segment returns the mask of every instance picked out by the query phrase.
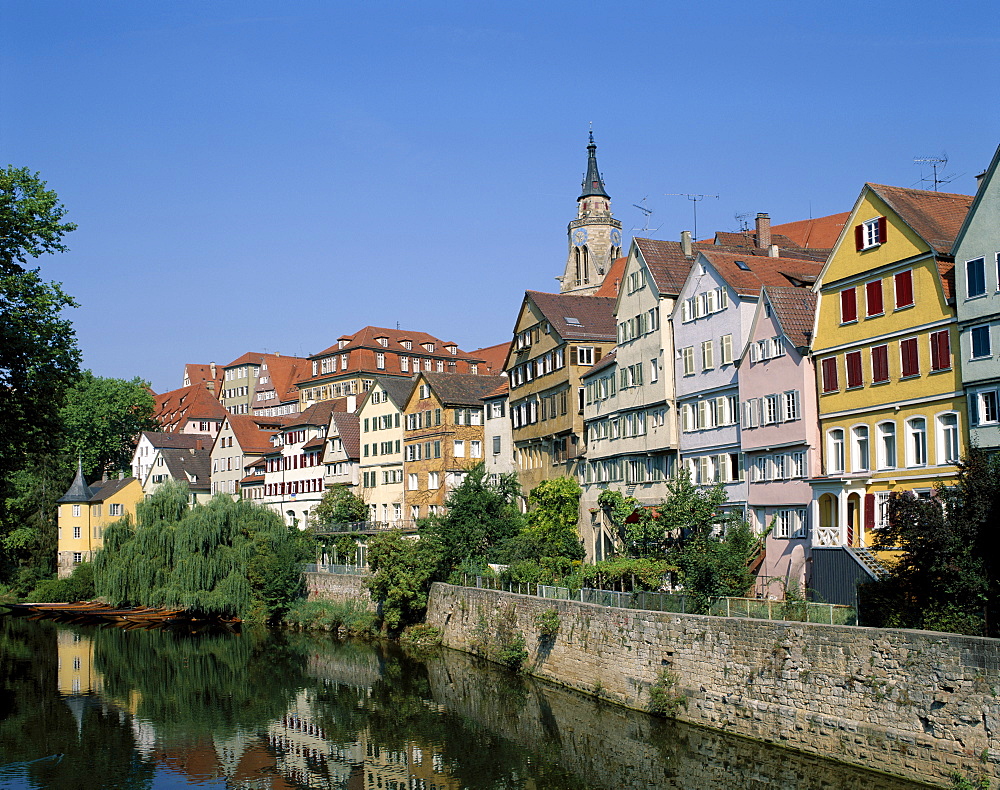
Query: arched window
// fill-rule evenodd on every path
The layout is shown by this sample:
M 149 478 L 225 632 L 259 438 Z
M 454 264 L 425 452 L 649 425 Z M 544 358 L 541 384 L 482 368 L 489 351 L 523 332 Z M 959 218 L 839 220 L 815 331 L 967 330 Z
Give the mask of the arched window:
M 851 472 L 858 472 L 868 471 L 870 467 L 869 434 L 869 428 L 865 425 L 852 427 L 851 434 Z
M 936 418 L 937 426 L 936 448 L 937 464 L 943 464 L 954 463 L 960 458 L 958 415 L 953 412 L 939 414 Z
M 582 281 L 581 278 L 582 273 L 581 268 L 581 248 L 576 246 L 575 251 L 575 276 L 576 284 L 578 284 Z
M 925 466 L 927 462 L 927 440 L 926 419 L 922 417 L 914 417 L 906 422 L 907 434 L 907 446 L 906 450 L 908 466 Z
M 830 430 L 827 435 L 827 474 L 843 473 L 845 466 L 845 435 L 844 430 L 839 428 Z
M 580 281 L 584 284 L 589 283 L 589 248 L 585 245 L 581 248 L 582 252 L 582 278 Z
M 895 469 L 897 462 L 896 439 L 896 426 L 893 421 L 879 423 L 877 427 L 878 436 L 877 457 L 877 464 L 879 469 Z

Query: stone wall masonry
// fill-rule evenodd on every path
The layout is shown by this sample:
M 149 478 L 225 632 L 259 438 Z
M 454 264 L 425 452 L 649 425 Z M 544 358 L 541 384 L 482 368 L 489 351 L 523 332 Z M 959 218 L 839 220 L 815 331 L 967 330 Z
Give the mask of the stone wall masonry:
M 949 786 L 953 772 L 1000 781 L 1000 641 L 940 633 L 714 617 L 607 608 L 578 602 L 549 600 L 503 592 L 434 584 L 426 621 L 441 630 L 445 646 L 469 652 L 490 653 L 521 633 L 529 656 L 525 669 L 535 675 L 641 711 L 649 708 L 650 688 L 663 674 L 676 679 L 676 691 L 686 699 L 677 719 L 916 780 Z M 543 638 L 535 617 L 554 609 L 560 622 L 554 638 Z
M 343 602 L 349 600 L 365 602 L 373 612 L 375 607 L 365 583 L 367 577 L 358 575 L 338 574 L 312 572 L 304 574 L 308 600 L 330 600 Z

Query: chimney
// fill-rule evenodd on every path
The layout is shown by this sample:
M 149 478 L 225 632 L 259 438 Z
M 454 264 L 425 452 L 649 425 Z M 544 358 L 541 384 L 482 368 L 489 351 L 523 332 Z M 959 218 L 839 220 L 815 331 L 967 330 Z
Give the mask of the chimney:
M 760 249 L 768 249 L 771 245 L 771 240 L 770 219 L 768 213 L 758 213 L 756 216 L 756 235 L 757 247 Z
M 768 249 L 768 253 L 769 257 L 775 258 L 779 257 L 779 249 L 777 244 L 771 244 Z
M 689 258 L 693 256 L 692 237 L 691 232 L 686 230 L 681 232 L 681 241 L 682 251 L 685 257 Z
M 984 171 L 980 173 L 975 176 L 977 183 L 977 193 L 981 186 L 984 179 L 988 171 L 984 169 Z
M 354 413 L 357 409 L 357 395 L 351 394 L 347 396 L 347 403 L 346 405 L 348 413 Z
M 197 438 L 196 443 L 195 450 L 200 451 L 203 449 L 202 440 Z
M 214 380 L 216 377 L 216 365 L 213 361 L 211 364 L 210 362 L 210 368 L 211 378 Z

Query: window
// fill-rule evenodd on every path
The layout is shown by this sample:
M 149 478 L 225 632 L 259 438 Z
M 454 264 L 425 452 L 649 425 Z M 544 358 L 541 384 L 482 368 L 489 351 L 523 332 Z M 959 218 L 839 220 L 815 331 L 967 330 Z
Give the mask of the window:
M 783 394 L 783 413 L 782 418 L 786 421 L 792 421 L 800 418 L 799 391 L 788 391 Z
M 81 536 L 81 527 L 79 526 L 74 526 L 73 529 L 73 538 L 78 540 Z
M 763 422 L 766 424 L 774 424 L 780 421 L 779 395 L 767 395 L 764 400 L 764 418 Z
M 408 477 L 408 490 L 414 491 L 419 489 L 419 475 L 416 473 L 409 473 L 407 477 Z
M 720 350 L 721 364 L 732 364 L 733 360 L 732 343 L 732 334 L 728 334 L 720 337 Z
M 801 451 L 790 453 L 790 477 L 797 478 L 801 478 L 805 476 L 805 453 Z
M 714 368 L 714 345 L 712 340 L 702 342 L 701 346 L 702 370 L 708 370 Z
M 78 504 L 74 504 L 72 507 L 72 513 L 73 517 L 80 517 L 81 513 L 81 506 Z
M 440 472 L 428 472 L 428 490 L 434 490 L 440 488 Z
M 868 471 L 870 467 L 869 440 L 869 430 L 867 426 L 855 426 L 851 432 L 851 472 L 857 472 Z
M 966 274 L 967 298 L 974 298 L 986 294 L 985 269 L 985 258 L 977 258 L 966 263 Z
M 839 389 L 836 357 L 830 357 L 823 360 L 821 364 L 823 391 L 824 393 L 837 392 Z
M 82 563 L 82 552 L 73 552 L 73 563 L 78 564 Z M 79 680 L 74 678 L 74 684 L 78 684 Z M 80 689 L 74 685 L 74 691 L 78 691 Z
M 872 384 L 884 383 L 889 381 L 888 355 L 888 348 L 885 344 L 880 346 L 875 346 L 871 348 L 872 373 Z
M 828 467 L 827 472 L 830 474 L 843 473 L 845 465 L 844 433 L 843 429 L 833 429 L 828 432 L 827 441 L 827 463 Z
M 991 349 L 990 326 L 976 326 L 970 330 L 971 342 L 971 358 L 975 359 L 989 357 L 991 354 Z
M 681 349 L 681 354 L 683 362 L 683 367 L 684 375 L 691 375 L 695 372 L 694 361 L 694 352 L 693 345 L 685 348 Z
M 649 379 L 652 384 L 658 381 L 658 361 L 655 359 L 650 359 L 650 374 Z
M 857 388 L 863 386 L 862 363 L 862 356 L 860 351 L 856 352 L 850 352 L 846 354 L 845 359 L 847 371 L 847 389 Z
M 494 455 L 499 455 L 501 451 L 501 436 L 493 436 L 492 439 L 492 451 Z
M 454 457 L 458 458 L 465 457 L 465 445 L 464 440 L 454 440 Z
M 580 346 L 582 347 L 577 347 L 577 365 L 594 365 L 594 348 L 592 347 Z
M 896 427 L 895 423 L 890 421 L 878 424 L 877 429 L 878 440 L 877 453 L 877 464 L 879 469 L 892 469 L 896 467 Z
M 950 334 L 948 329 L 930 333 L 931 359 L 931 367 L 932 371 L 951 370 L 950 345 Z
M 996 391 L 989 390 L 978 393 L 977 400 L 978 425 L 993 424 L 998 423 L 998 404 L 998 399 Z
M 959 442 L 958 419 L 957 415 L 953 413 L 937 415 L 937 464 L 955 463 L 959 458 Z
M 925 466 L 927 462 L 927 445 L 926 420 L 921 417 L 916 417 L 907 421 L 907 466 Z
M 123 504 L 109 504 L 109 516 L 115 517 L 119 517 L 123 515 Z
M 841 323 L 845 324 L 857 321 L 857 313 L 856 288 L 849 288 L 840 292 L 841 312 Z
M 919 375 L 919 365 L 917 341 L 915 338 L 912 338 L 901 341 L 900 345 L 902 377 L 904 378 Z
M 874 317 L 884 314 L 882 281 L 881 279 L 866 284 L 865 290 L 866 294 L 866 317 Z
M 908 270 L 894 274 L 895 308 L 898 309 L 909 307 L 914 304 L 912 280 L 912 270 Z
M 482 458 L 482 445 L 481 441 L 475 440 L 470 440 L 470 458 Z
M 885 242 L 887 227 L 886 217 L 878 217 L 866 221 L 855 227 L 856 249 L 860 251 L 878 246 Z
M 888 526 L 888 518 L 889 500 L 890 492 L 876 492 L 874 495 L 874 528 L 881 529 Z
M 385 354 L 381 352 L 377 352 L 375 356 L 376 356 L 376 365 L 377 369 L 381 370 L 385 369 Z

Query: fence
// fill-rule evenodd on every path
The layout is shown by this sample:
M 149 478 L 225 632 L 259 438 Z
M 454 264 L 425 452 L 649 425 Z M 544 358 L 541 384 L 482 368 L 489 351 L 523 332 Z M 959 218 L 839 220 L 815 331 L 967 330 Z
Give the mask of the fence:
M 322 564 L 311 563 L 301 565 L 302 572 L 307 573 L 324 573 L 348 575 L 364 575 L 368 573 L 368 566 L 360 565 Z
M 694 598 L 682 593 L 667 593 L 643 591 L 627 592 L 584 588 L 576 589 L 543 585 L 510 583 L 504 584 L 494 577 L 465 576 L 465 586 L 503 590 L 550 599 L 579 601 L 608 607 L 679 613 L 695 612 Z M 800 601 L 723 597 L 711 599 L 707 611 L 701 613 L 717 616 L 790 621 L 843 625 L 857 625 L 857 613 L 851 606 Z

